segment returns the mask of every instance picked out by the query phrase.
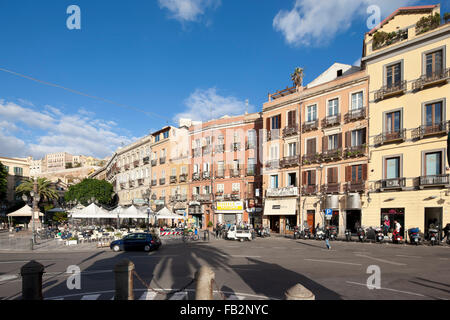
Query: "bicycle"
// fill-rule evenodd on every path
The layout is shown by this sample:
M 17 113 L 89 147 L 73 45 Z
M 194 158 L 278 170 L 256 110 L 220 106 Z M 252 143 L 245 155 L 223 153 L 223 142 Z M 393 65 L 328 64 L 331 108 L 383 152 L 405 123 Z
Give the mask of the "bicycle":
M 187 234 L 184 234 L 183 237 L 183 242 L 193 241 L 197 241 L 199 240 L 199 236 L 194 234 L 191 232 Z

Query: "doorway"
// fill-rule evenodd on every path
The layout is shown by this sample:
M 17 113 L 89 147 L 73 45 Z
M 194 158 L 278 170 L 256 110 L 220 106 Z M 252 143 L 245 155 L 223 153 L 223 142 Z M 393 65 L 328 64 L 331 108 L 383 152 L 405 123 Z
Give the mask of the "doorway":
M 392 233 L 394 229 L 395 231 L 394 221 L 398 221 L 401 225 L 400 234 L 403 238 L 405 237 L 404 233 L 405 219 L 405 209 L 403 208 L 391 208 L 387 209 L 381 209 L 381 218 L 380 225 L 383 225 L 383 223 L 386 216 L 390 222 L 390 232 Z
M 438 207 L 436 208 L 425 208 L 425 235 L 427 235 L 430 228 L 430 226 L 435 228 L 439 230 L 442 230 L 443 207 Z M 439 239 L 440 241 L 441 235 L 441 234 L 439 231 Z
M 279 233 L 280 231 L 280 216 L 270 216 L 269 220 L 270 222 L 270 227 L 271 231 L 275 233 Z
M 310 229 L 313 234 L 315 233 L 315 210 L 307 210 L 307 216 L 306 227 Z
M 357 232 L 357 226 L 360 226 L 361 224 L 361 210 L 347 210 L 346 221 L 346 229 L 352 230 L 351 231 L 352 234 L 356 234 Z

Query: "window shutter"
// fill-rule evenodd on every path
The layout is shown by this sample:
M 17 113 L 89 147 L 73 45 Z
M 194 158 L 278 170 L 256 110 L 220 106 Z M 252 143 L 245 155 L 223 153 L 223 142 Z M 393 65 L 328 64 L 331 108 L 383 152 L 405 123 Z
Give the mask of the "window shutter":
M 312 185 L 316 185 L 317 184 L 316 177 L 316 171 L 314 170 L 312 171 L 311 172 L 311 177 Z
M 324 136 L 322 139 L 322 151 L 325 152 L 328 150 L 328 136 Z
M 342 133 L 339 133 L 338 136 L 338 149 L 341 149 L 342 147 Z
M 327 171 L 327 183 L 329 184 L 333 182 L 333 168 L 328 168 Z
M 351 131 L 347 131 L 349 132 L 346 132 L 345 137 L 345 146 L 346 148 L 350 148 L 351 146 Z
M 282 128 L 281 127 L 281 114 L 277 117 L 278 123 L 278 129 Z
M 346 177 L 346 182 L 351 182 L 352 180 L 352 166 L 347 166 L 346 169 L 346 175 L 345 173 Z
M 368 166 L 367 164 L 363 164 L 362 167 L 362 177 L 363 181 L 367 181 L 368 170 Z
M 268 118 L 266 120 L 266 131 L 270 131 L 271 129 L 270 124 L 271 120 L 272 119 Z
M 366 139 L 367 132 L 367 128 L 363 128 L 362 130 L 361 128 L 362 140 L 362 144 L 366 144 L 367 138 Z
M 308 172 L 304 171 L 302 173 L 302 184 L 303 186 L 307 185 L 307 173 Z
M 316 138 L 310 140 L 311 148 L 311 154 L 316 154 Z

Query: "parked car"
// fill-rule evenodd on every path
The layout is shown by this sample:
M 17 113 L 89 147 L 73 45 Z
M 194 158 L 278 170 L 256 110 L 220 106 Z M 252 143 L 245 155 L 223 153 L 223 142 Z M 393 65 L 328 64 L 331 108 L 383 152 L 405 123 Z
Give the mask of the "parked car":
M 116 252 L 123 251 L 143 251 L 148 252 L 152 250 L 157 250 L 161 245 L 161 240 L 155 235 L 148 233 L 134 233 L 128 235 L 121 239 L 111 242 L 110 246 L 111 250 Z

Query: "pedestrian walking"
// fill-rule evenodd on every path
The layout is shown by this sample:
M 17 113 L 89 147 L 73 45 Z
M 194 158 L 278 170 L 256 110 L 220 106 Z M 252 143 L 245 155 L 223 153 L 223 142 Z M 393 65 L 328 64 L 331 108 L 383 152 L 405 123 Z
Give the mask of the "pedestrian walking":
M 329 227 L 327 226 L 325 230 L 325 239 L 326 245 L 328 250 L 331 250 L 331 246 L 329 240 L 331 236 L 331 232 Z

